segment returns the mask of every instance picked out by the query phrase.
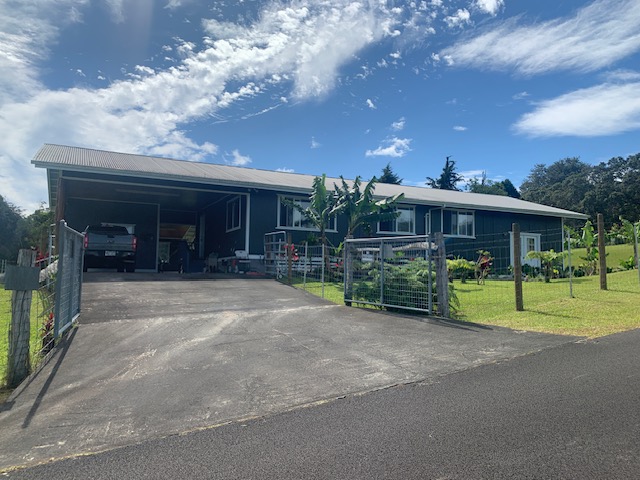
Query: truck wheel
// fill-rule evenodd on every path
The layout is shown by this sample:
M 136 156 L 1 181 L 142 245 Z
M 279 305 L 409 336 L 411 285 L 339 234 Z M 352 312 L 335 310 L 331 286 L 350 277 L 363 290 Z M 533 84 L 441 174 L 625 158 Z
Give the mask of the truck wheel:
M 127 266 L 125 267 L 125 271 L 129 273 L 134 273 L 135 271 L 135 266 L 131 265 L 132 266 Z
M 125 271 L 125 267 L 122 265 L 118 265 L 117 268 L 117 272 L 121 273 Z

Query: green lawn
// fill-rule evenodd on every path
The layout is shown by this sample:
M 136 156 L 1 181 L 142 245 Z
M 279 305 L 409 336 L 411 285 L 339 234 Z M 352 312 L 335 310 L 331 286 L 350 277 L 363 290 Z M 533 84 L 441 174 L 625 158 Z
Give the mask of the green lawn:
M 6 374 L 8 350 L 8 336 L 11 319 L 11 292 L 4 290 L 4 286 L 0 284 L 0 389 L 5 385 L 6 379 Z M 41 347 L 41 340 L 40 329 L 41 323 L 37 317 L 41 310 L 38 304 L 38 294 L 34 291 L 31 310 L 31 349 L 32 366 L 37 360 L 37 352 Z M 2 392 L 0 392 L 0 397 L 2 396 Z
M 455 290 L 461 305 L 458 315 L 461 320 L 522 330 L 591 337 L 597 337 L 640 327 L 640 283 L 637 270 L 610 273 L 607 277 L 608 291 L 600 290 L 599 276 L 574 278 L 574 297 L 570 299 L 568 279 L 553 280 L 549 283 L 539 282 L 530 282 L 523 284 L 524 312 L 515 311 L 514 283 L 510 281 L 487 280 L 485 285 L 478 285 L 473 281 L 463 284 L 455 280 Z M 325 298 L 337 304 L 343 304 L 342 284 L 325 284 Z M 318 282 L 307 283 L 306 290 L 320 297 L 321 286 Z M 302 284 L 293 284 L 298 288 L 302 288 Z
M 607 277 L 608 291 L 600 290 L 599 276 L 583 277 L 574 280 L 574 298 L 569 297 L 569 279 L 553 280 L 549 283 L 533 282 L 523 284 L 524 312 L 515 312 L 514 283 L 505 281 L 487 281 L 484 286 L 473 283 L 462 284 L 455 282 L 456 291 L 461 304 L 461 319 L 474 322 L 524 330 L 592 337 L 597 337 L 640 327 L 640 284 L 637 270 L 610 273 Z
M 633 254 L 633 244 L 622 244 L 620 245 L 612 245 L 606 247 L 607 256 L 606 257 L 607 267 L 616 270 L 621 268 L 620 263 L 621 260 L 628 260 Z M 581 257 L 586 257 L 586 249 L 581 248 L 579 249 L 572 249 L 571 260 L 573 267 L 576 267 L 586 262 Z

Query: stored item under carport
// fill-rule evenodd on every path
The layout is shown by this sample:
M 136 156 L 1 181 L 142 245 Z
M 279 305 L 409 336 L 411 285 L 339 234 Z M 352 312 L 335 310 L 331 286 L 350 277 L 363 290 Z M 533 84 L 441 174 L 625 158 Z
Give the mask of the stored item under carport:
M 89 225 L 84 232 L 84 265 L 83 270 L 86 272 L 88 268 L 116 268 L 118 272 L 135 272 L 136 259 L 137 239 L 135 235 L 129 233 L 125 226 L 105 225 Z

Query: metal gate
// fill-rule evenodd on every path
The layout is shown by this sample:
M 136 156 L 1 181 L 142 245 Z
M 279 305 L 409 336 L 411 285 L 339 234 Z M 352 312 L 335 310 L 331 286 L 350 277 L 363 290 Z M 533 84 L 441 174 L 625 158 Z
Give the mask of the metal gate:
M 436 245 L 432 243 L 429 234 L 421 236 L 356 239 L 345 240 L 344 283 L 344 299 L 348 306 L 352 303 L 372 305 L 389 309 L 400 309 L 424 312 L 429 314 L 440 313 L 436 288 L 436 274 L 435 255 L 437 251 Z
M 84 235 L 68 227 L 64 220 L 59 223 L 58 232 L 58 250 L 57 271 L 55 277 L 56 284 L 55 289 L 54 324 L 54 337 L 57 338 L 65 332 L 77 319 L 80 313 L 82 277 L 83 273 Z
M 287 251 L 286 253 L 287 235 L 285 231 L 278 231 L 265 234 L 264 239 L 264 250 L 265 272 L 269 275 L 278 277 L 282 276 L 286 268 L 287 262 Z

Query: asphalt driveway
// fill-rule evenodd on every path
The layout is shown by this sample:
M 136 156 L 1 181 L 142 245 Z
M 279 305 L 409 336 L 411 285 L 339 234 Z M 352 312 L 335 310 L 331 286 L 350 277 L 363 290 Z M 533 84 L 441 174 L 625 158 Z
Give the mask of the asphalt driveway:
M 393 385 L 422 381 L 436 381 L 439 376 L 488 363 L 509 359 L 576 340 L 571 338 L 394 314 L 336 305 L 268 279 L 219 277 L 203 279 L 167 274 L 131 274 L 87 273 L 83 287 L 83 307 L 79 327 L 73 331 L 44 369 L 0 408 L 0 468 L 41 462 L 48 459 L 83 454 L 138 442 L 329 401 L 341 396 L 364 393 Z

